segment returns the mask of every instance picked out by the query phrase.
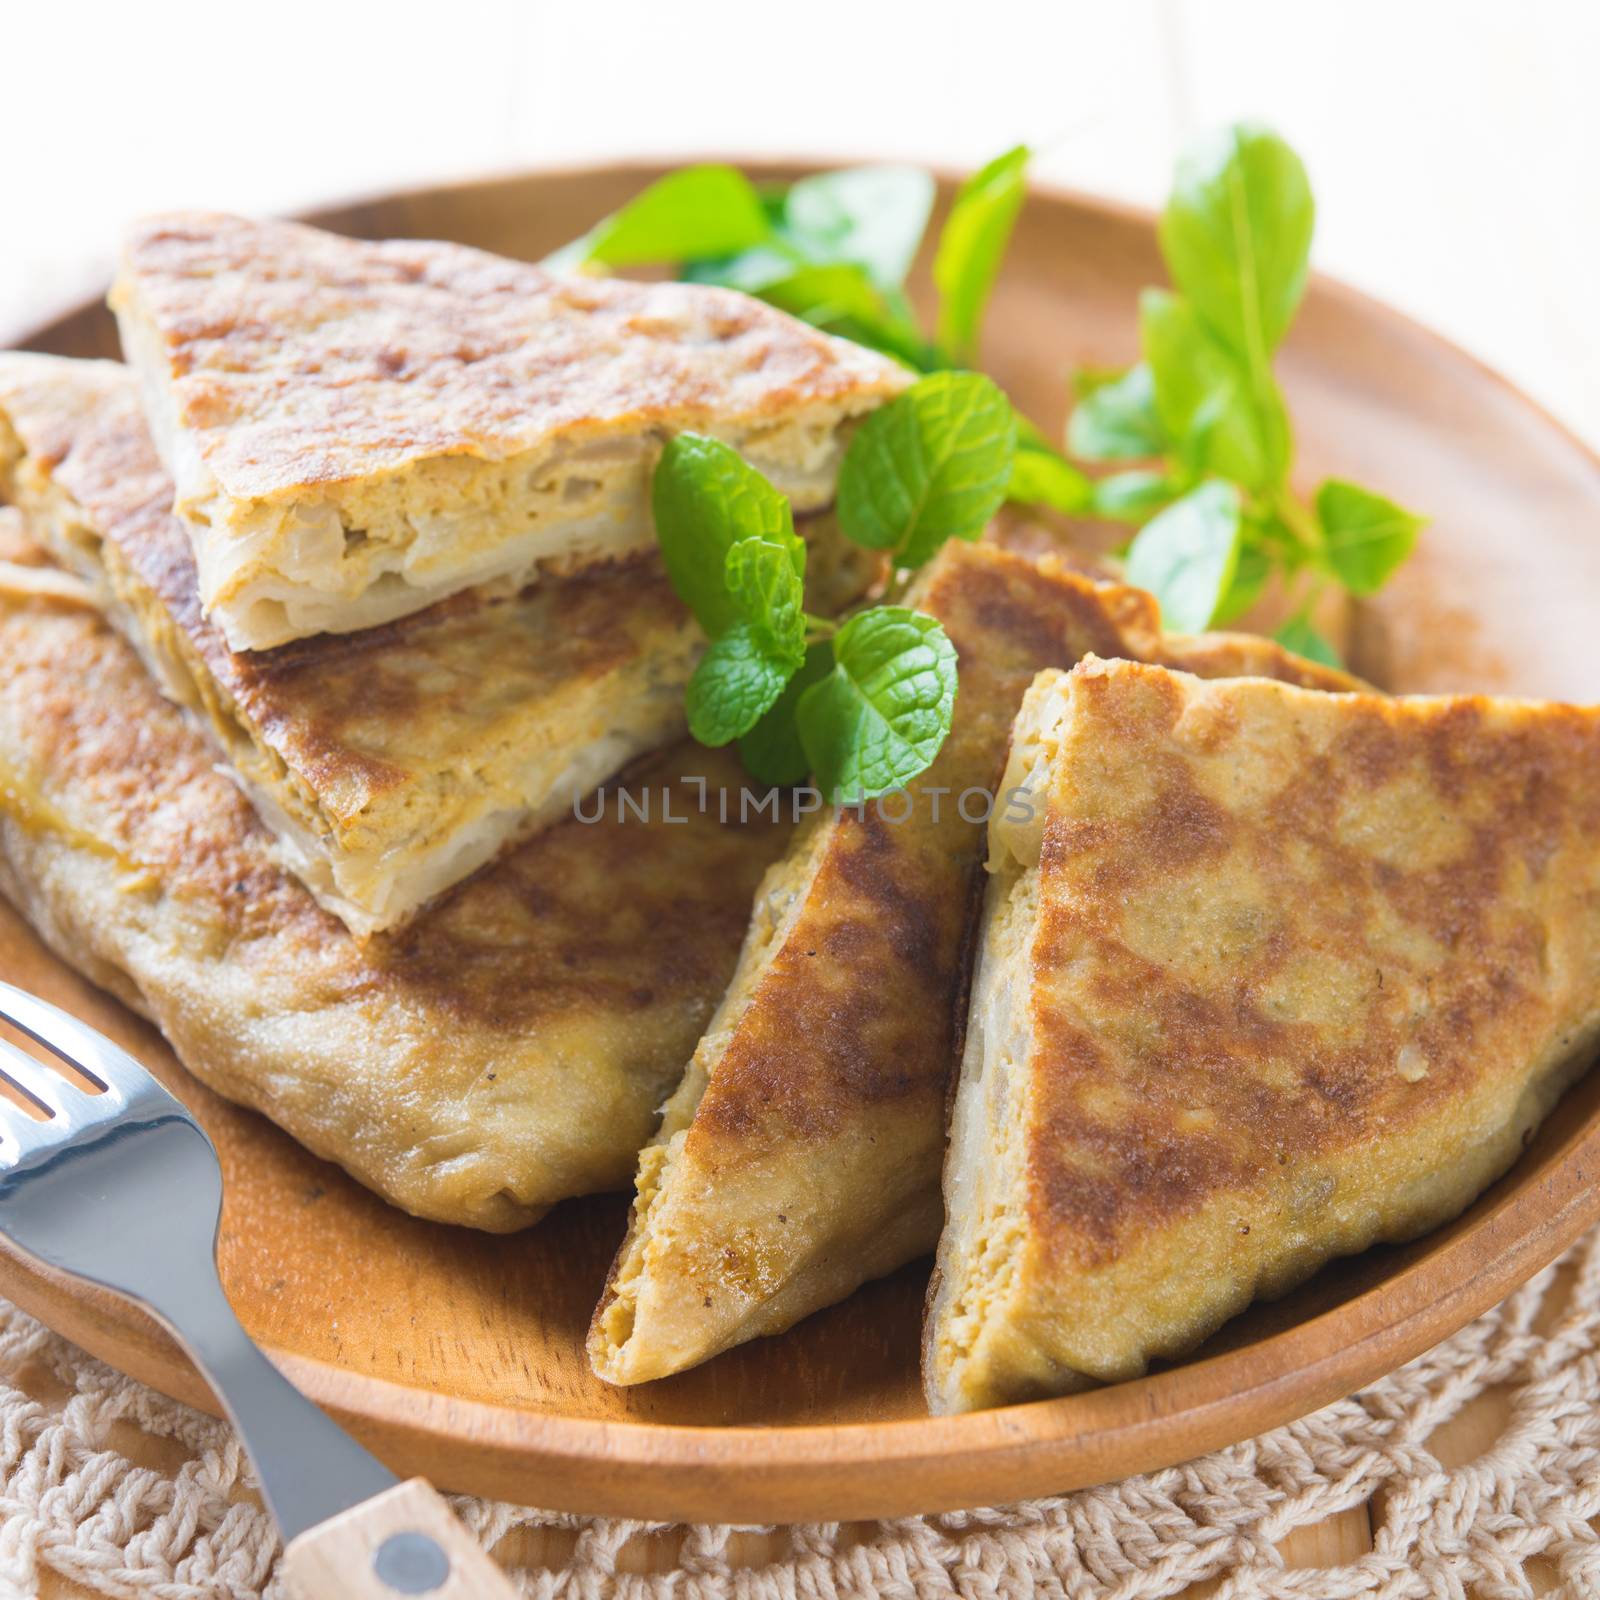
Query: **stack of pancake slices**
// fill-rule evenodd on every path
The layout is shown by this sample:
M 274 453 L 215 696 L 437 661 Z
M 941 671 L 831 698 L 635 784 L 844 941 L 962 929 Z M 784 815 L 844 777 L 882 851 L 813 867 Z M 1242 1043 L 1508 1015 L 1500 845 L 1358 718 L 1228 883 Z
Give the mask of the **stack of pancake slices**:
M 932 767 L 889 807 L 773 806 L 730 754 L 686 742 L 683 692 L 706 641 L 663 575 L 650 514 L 650 479 L 664 439 L 691 429 L 729 442 L 791 499 L 821 603 L 843 610 L 883 579 L 877 558 L 839 538 L 828 511 L 852 427 L 910 381 L 896 364 L 722 288 L 566 277 L 450 244 L 350 241 L 296 225 L 179 214 L 133 229 L 112 298 L 129 364 L 0 353 L 0 889 L 53 951 L 158 1024 L 188 1069 L 418 1217 L 503 1232 L 530 1225 L 563 1198 L 638 1186 L 588 1340 L 594 1372 L 619 1385 L 663 1377 L 795 1321 L 935 1249 L 923 1362 L 930 1407 L 958 1412 L 1125 1378 L 1184 1353 L 1258 1295 L 1281 1292 L 1333 1256 L 1418 1234 L 1459 1211 L 1512 1161 L 1600 1035 L 1600 712 L 1478 697 L 1394 699 L 1257 637 L 1168 635 L 1148 594 L 996 539 L 948 545 L 918 577 L 910 600 L 942 623 L 960 658 L 953 728 Z

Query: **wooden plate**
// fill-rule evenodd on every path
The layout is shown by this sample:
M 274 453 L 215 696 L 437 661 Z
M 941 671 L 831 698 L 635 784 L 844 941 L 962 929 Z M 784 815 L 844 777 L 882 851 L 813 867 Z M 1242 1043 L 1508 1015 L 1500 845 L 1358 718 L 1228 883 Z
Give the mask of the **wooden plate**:
M 1541 1268 L 1600 1214 L 1600 1073 L 1571 1092 L 1511 1173 L 1455 1224 L 1408 1248 L 1377 1250 L 1329 1269 L 1296 1294 L 1237 1319 L 1192 1360 L 1139 1381 L 1074 1397 L 948 1420 L 924 1417 L 914 1372 L 925 1264 L 869 1287 L 782 1337 L 746 1346 L 680 1378 L 626 1392 L 599 1385 L 583 1360 L 583 1332 L 625 1217 L 621 1197 L 570 1203 L 526 1235 L 494 1238 L 417 1222 L 391 1209 L 252 1115 L 227 1105 L 186 1079 L 154 1032 L 49 957 L 0 905 L 0 973 L 73 1009 L 130 1048 L 194 1104 L 222 1153 L 228 1197 L 219 1244 L 224 1278 L 242 1318 L 298 1383 L 403 1472 L 426 1472 L 442 1485 L 551 1508 L 655 1518 L 769 1522 L 875 1517 L 1008 1501 L 1170 1464 L 1300 1415 L 1377 1378 L 1444 1337 Z M 1499 691 L 1600 699 L 1595 607 L 1600 598 L 1600 462 L 1504 382 L 1428 332 L 1340 286 L 1316 282 L 1282 359 L 1307 484 L 1332 471 L 1372 483 L 1434 518 L 1415 563 L 1357 626 L 1357 666 L 1398 689 Z M 1126 361 L 1135 349 L 1135 292 L 1162 275 L 1148 217 L 1045 190 L 1026 209 L 989 324 L 987 363 L 1041 423 L 1059 425 L 1072 366 Z M 445 236 L 516 255 L 537 256 L 579 232 L 663 169 L 611 166 L 424 191 L 324 213 L 320 220 L 355 234 Z M 158 1328 L 110 1295 L 87 1291 L 10 1255 L 0 1257 L 0 1290 L 91 1351 L 168 1393 L 211 1407 L 208 1391 Z M 31 346 L 77 355 L 116 353 L 109 317 L 91 306 L 36 332 Z

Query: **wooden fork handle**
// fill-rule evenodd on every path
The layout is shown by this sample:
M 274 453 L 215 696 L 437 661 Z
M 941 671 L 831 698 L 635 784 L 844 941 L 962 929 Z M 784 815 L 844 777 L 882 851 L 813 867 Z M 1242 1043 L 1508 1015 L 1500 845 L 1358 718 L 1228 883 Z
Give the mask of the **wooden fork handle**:
M 424 1479 L 415 1477 L 299 1535 L 286 1547 L 283 1568 L 301 1600 L 515 1600 L 516 1591 L 507 1576 L 470 1536 L 443 1499 Z

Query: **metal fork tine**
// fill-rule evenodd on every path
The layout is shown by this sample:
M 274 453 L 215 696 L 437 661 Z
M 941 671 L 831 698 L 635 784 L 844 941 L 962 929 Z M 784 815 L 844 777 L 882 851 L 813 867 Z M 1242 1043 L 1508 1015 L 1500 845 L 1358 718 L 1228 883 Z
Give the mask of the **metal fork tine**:
M 44 1122 L 0 1102 L 0 1235 L 32 1257 L 131 1297 L 151 1309 L 177 1334 L 245 1436 L 267 1502 L 288 1541 L 365 1502 L 401 1489 L 400 1481 L 291 1386 L 238 1325 L 218 1276 L 215 1256 L 223 1178 L 214 1145 L 188 1109 L 115 1044 L 58 1009 L 0 981 L 0 1016 L 107 1090 L 90 1094 L 7 1039 L 0 1039 L 0 1079 L 55 1113 Z M 489 1593 L 488 1582 L 456 1568 L 436 1538 L 408 1525 L 419 1513 L 407 1509 L 398 1525 L 428 1575 L 423 1586 L 436 1591 L 439 1562 L 452 1592 Z M 387 1594 L 393 1585 L 374 1579 Z
M 170 1098 L 148 1073 L 109 1040 L 73 1016 L 9 984 L 0 981 L 0 1018 L 11 1023 L 50 1051 L 102 1085 L 113 1098 L 101 1108 L 108 1112 L 113 1104 L 147 1098 L 152 1094 Z
M 60 1144 L 69 1131 L 60 1118 L 40 1120 L 0 1097 L 0 1171 L 27 1157 Z M 0 1076 L 33 1100 L 50 1106 L 51 1100 L 34 1086 L 40 1078 L 53 1075 L 6 1040 L 0 1040 Z M 31 1071 L 16 1070 L 16 1057 L 22 1057 Z
M 31 1057 L 9 1040 L 0 1037 L 0 1076 L 50 1113 L 64 1128 L 78 1125 L 69 1100 L 64 1091 L 70 1088 L 63 1078 Z

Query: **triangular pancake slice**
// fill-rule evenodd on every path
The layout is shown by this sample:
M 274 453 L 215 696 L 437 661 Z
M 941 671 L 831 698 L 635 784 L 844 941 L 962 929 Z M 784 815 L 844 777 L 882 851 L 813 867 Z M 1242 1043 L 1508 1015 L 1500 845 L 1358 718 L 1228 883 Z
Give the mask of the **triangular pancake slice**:
M 991 870 L 945 1177 L 947 1216 L 927 1323 L 924 1375 L 931 1409 L 949 1414 L 1141 1375 L 1152 1359 L 1179 1357 L 1258 1296 L 1282 1293 L 1332 1257 L 1415 1236 L 1459 1212 L 1508 1165 L 1567 1084 L 1588 1065 L 1600 1037 L 1600 710 L 1478 698 L 1392 699 L 1370 694 L 1321 695 L 1252 678 L 1217 682 L 1130 662 L 1091 661 L 1036 681 L 1019 716 L 1004 786 L 1025 789 L 1034 803 L 991 822 Z
M 938 758 L 905 799 L 818 814 L 763 883 L 736 977 L 640 1165 L 637 1203 L 589 1336 L 590 1361 L 601 1378 L 626 1385 L 678 1372 L 736 1343 L 783 1328 L 932 1248 L 941 1223 L 938 1187 L 947 1086 L 956 1060 L 969 914 L 984 852 L 985 794 L 1001 771 L 1011 720 L 1034 673 L 1046 663 L 1070 664 L 1088 651 L 1158 654 L 1163 647 L 1153 600 L 1140 590 L 1085 579 L 1051 557 L 1038 562 L 988 546 L 950 545 L 922 577 L 911 599 L 942 622 L 961 659 L 953 728 Z M 1282 669 L 1323 681 L 1351 681 L 1279 652 Z
M 170 510 L 172 487 L 153 449 L 130 370 L 119 364 L 0 352 L 0 500 L 18 501 L 57 559 L 99 588 L 111 617 L 169 695 L 198 716 L 280 846 L 284 863 L 359 937 L 395 926 L 510 845 L 569 814 L 575 800 L 639 755 L 683 736 L 683 690 L 705 641 L 652 554 L 539 584 L 498 600 L 464 594 L 402 622 L 348 636 L 303 641 L 271 652 L 234 652 L 198 604 L 194 560 L 185 534 Z M 849 597 L 871 580 L 875 559 L 837 537 L 825 517 L 809 519 L 816 590 L 826 602 Z
M 787 827 L 744 805 L 737 763 L 725 754 L 683 746 L 653 758 L 629 782 L 635 808 L 563 822 L 500 861 L 400 933 L 358 943 L 277 865 L 272 841 L 188 718 L 163 698 L 127 644 L 94 612 L 40 579 L 39 557 L 12 511 L 0 512 L 0 890 L 62 959 L 154 1020 L 190 1071 L 221 1094 L 257 1109 L 397 1205 L 423 1217 L 501 1232 L 528 1224 L 562 1197 L 622 1186 L 732 972 L 755 886 L 788 837 Z M 711 791 L 706 808 L 692 804 L 701 784 Z
M 557 277 L 539 268 L 448 243 L 350 240 L 297 224 L 183 213 L 144 221 L 130 232 L 112 301 L 197 560 L 201 603 L 236 650 L 261 649 L 320 632 L 348 632 L 393 620 L 471 586 L 526 583 L 650 546 L 649 478 L 663 438 L 691 429 L 724 437 L 806 512 L 831 502 L 847 426 L 910 381 L 901 366 L 730 290 L 700 285 Z

